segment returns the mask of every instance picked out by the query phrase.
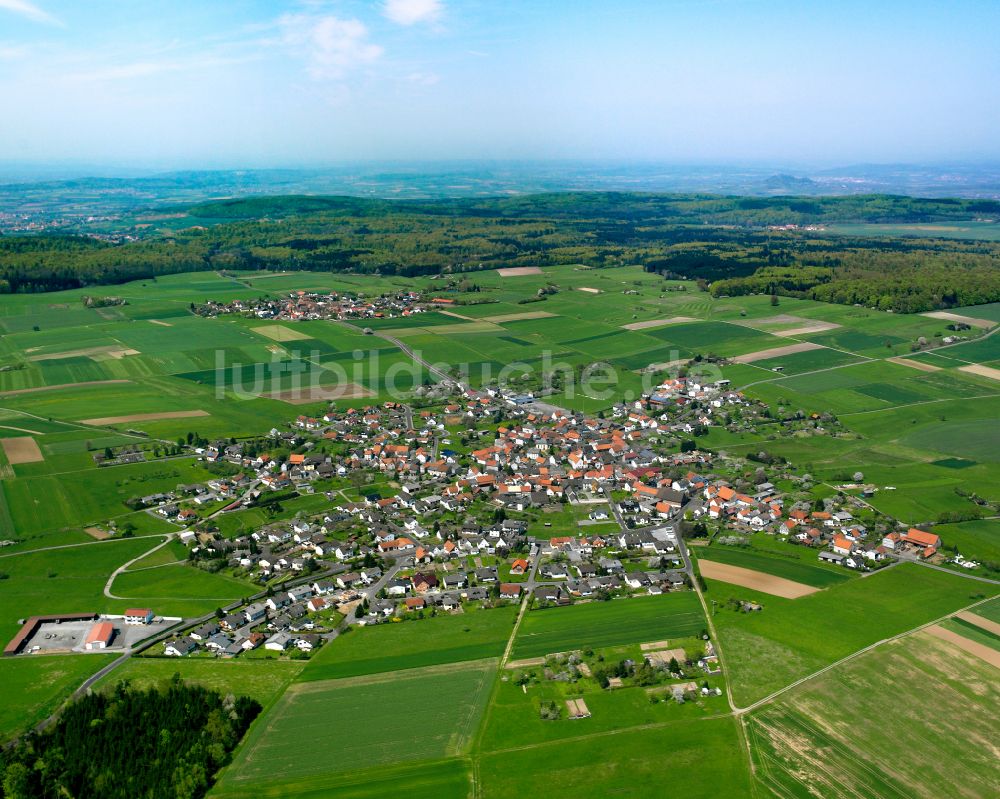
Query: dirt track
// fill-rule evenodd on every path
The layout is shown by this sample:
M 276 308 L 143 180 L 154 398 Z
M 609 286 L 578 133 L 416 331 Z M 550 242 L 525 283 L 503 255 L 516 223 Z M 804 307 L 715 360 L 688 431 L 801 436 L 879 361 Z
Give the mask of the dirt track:
M 699 560 L 700 573 L 705 577 L 718 580 L 735 585 L 756 590 L 783 598 L 795 599 L 817 592 L 818 588 L 754 570 L 706 560 Z

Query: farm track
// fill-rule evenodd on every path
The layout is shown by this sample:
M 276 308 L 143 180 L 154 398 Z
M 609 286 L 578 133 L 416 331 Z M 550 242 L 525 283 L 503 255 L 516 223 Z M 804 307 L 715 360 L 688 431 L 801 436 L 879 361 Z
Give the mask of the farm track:
M 162 542 L 137 557 L 130 560 L 115 570 L 109 577 L 103 589 L 104 596 L 110 599 L 119 600 L 124 600 L 128 597 L 121 597 L 111 593 L 111 588 L 114 581 L 119 575 L 127 571 L 128 567 L 134 563 L 152 554 L 170 543 L 174 537 L 174 533 L 167 533 Z

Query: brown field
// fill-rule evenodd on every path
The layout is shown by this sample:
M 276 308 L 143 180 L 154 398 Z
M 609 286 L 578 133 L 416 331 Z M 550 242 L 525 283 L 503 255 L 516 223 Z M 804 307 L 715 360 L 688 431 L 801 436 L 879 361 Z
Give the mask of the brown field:
M 453 324 L 437 325 L 427 328 L 422 327 L 394 328 L 379 332 L 394 337 L 403 338 L 407 336 L 424 335 L 431 330 L 436 334 L 451 334 L 497 332 L 505 332 L 503 328 L 493 323 L 480 320 Z
M 696 318 L 681 316 L 672 317 L 631 323 L 621 326 L 627 330 L 640 330 L 668 325 L 678 323 L 699 321 Z
M 704 577 L 759 591 L 783 598 L 795 599 L 817 592 L 818 588 L 754 570 L 706 560 L 699 560 L 700 571 Z
M 518 660 L 513 660 L 508 662 L 505 667 L 507 669 L 527 668 L 545 664 L 545 657 L 536 657 L 534 658 L 530 658 Z
M 930 372 L 939 371 L 941 367 L 900 356 L 885 358 L 889 362 L 913 368 L 923 371 Z
M 964 620 L 976 626 L 1000 636 L 1000 624 L 970 611 L 964 611 L 956 614 L 956 617 Z
M 668 370 L 674 367 L 687 363 L 688 359 L 677 359 L 667 362 L 653 363 L 642 369 L 636 370 L 638 373 L 653 372 L 664 370 Z
M 556 316 L 556 314 L 544 311 L 531 311 L 527 312 L 494 315 L 492 316 L 481 317 L 480 321 L 495 323 L 534 319 L 548 318 Z
M 127 379 L 108 379 L 110 380 L 90 381 L 85 381 L 76 383 L 60 384 L 13 390 L 0 392 L 0 396 L 11 396 L 31 393 L 92 386 L 116 384 L 125 384 L 133 382 Z
M 782 337 L 790 337 L 802 335 L 807 335 L 826 331 L 840 327 L 840 325 L 835 323 L 818 321 L 813 323 L 799 327 L 777 331 L 773 331 L 773 334 Z
M 966 638 L 952 631 L 937 625 L 926 628 L 926 632 L 933 636 L 949 643 L 962 650 L 979 658 L 1000 670 L 1000 652 L 978 642 Z
M 989 378 L 995 380 L 1000 381 L 1000 369 L 994 368 L 979 364 L 973 364 L 971 365 L 958 367 L 958 370 L 968 373 Z
M 84 528 L 84 532 L 88 535 L 97 540 L 104 540 L 109 538 L 110 534 L 108 531 L 98 527 L 93 526 Z
M 516 267 L 500 268 L 495 271 L 502 277 L 513 277 L 525 275 L 535 275 L 542 274 L 542 271 L 540 267 L 535 266 L 533 267 Z
M 375 392 L 363 386 L 353 383 L 347 383 L 342 385 L 332 386 L 313 386 L 270 393 L 266 395 L 272 399 L 294 405 L 301 405 L 332 400 L 369 398 L 375 396 Z
M 801 352 L 825 348 L 821 345 L 810 342 L 801 342 L 795 344 L 762 350 L 756 352 L 734 357 L 733 362 L 744 364 L 767 359 L 774 358 Z
M 150 319 L 149 322 L 153 324 L 165 327 L 171 327 L 174 326 L 170 323 L 165 322 L 160 320 Z
M 984 329 L 990 329 L 996 326 L 996 322 L 989 320 L 984 320 L 943 311 L 934 311 L 921 314 L 928 317 L 949 321 L 965 323 L 972 327 Z
M 13 465 L 43 461 L 44 457 L 35 440 L 29 437 L 1 438 L 0 442 L 9 463 Z
M 309 336 L 301 332 L 293 330 L 283 325 L 268 325 L 259 327 L 251 328 L 252 332 L 271 339 L 275 341 L 295 341 L 309 338 Z
M 126 356 L 141 354 L 136 350 L 115 345 L 108 345 L 61 352 L 30 356 L 28 360 L 32 362 L 78 357 L 89 357 L 94 360 L 105 358 L 120 359 Z
M 578 290 L 584 292 L 593 294 L 597 294 L 601 293 L 601 290 L 596 288 L 590 287 L 578 287 Z
M 188 411 L 176 411 L 153 413 L 148 413 L 86 419 L 80 420 L 83 424 L 103 426 L 121 423 L 141 422 L 148 421 L 201 417 L 209 416 L 210 414 L 203 410 L 190 410 Z

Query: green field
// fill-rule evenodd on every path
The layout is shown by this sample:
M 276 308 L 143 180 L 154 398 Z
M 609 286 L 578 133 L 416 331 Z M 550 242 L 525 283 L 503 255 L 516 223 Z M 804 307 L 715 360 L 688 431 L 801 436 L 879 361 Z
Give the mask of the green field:
M 823 588 L 844 582 L 850 578 L 852 573 L 843 569 L 835 570 L 817 565 L 813 565 L 795 557 L 784 558 L 770 555 L 757 551 L 717 545 L 696 551 L 700 559 L 709 560 L 758 571 L 819 588 Z M 811 550 L 805 550 L 815 557 L 816 553 Z
M 271 709 L 255 723 L 224 776 L 223 788 L 254 785 L 294 774 L 299 778 L 408 762 L 434 759 L 465 754 L 479 723 L 495 673 L 496 659 L 339 680 L 300 683 L 288 689 Z
M 912 564 L 903 564 L 864 578 L 852 580 L 808 596 L 788 600 L 710 580 L 708 596 L 719 604 L 713 619 L 722 647 L 727 671 L 737 705 L 745 706 L 798 679 L 875 642 L 932 621 L 998 592 L 998 587 Z M 750 615 L 725 608 L 726 601 L 731 598 L 758 601 L 764 609 Z
M 740 742 L 737 722 L 730 717 L 704 720 L 678 722 L 641 730 L 586 736 L 565 742 L 557 742 L 482 755 L 478 771 L 484 797 L 502 799 L 540 792 L 554 799 L 599 799 L 615 796 L 655 799 L 669 795 L 706 799 L 751 796 L 750 776 Z
M 300 677 L 302 681 L 324 680 L 497 657 L 502 654 L 512 632 L 516 609 L 513 605 L 489 610 L 469 609 L 459 615 L 443 615 L 417 621 L 355 628 L 322 649 L 311 659 Z
M 571 606 L 531 610 L 523 619 L 512 651 L 512 658 L 528 658 L 577 649 L 616 646 L 625 644 L 656 641 L 699 634 L 706 626 L 697 596 L 692 591 L 648 597 L 576 604 Z
M 876 796 L 885 799 L 950 796 L 984 797 L 994 795 L 1000 772 L 993 752 L 992 733 L 1000 724 L 1000 695 L 994 667 L 924 632 L 889 643 L 798 687 L 751 715 L 748 727 L 758 778 L 778 795 L 798 798 Z M 917 750 L 934 754 L 921 759 L 920 769 L 913 769 L 909 761 Z
M 306 665 L 305 661 L 246 658 L 229 659 L 201 658 L 132 657 L 124 664 L 113 671 L 98 684 L 99 688 L 110 688 L 118 683 L 126 680 L 139 689 L 154 687 L 172 679 L 176 674 L 185 681 L 227 694 L 251 696 L 266 707 L 280 695 Z
M 80 655 L 25 655 L 0 659 L 0 681 L 4 686 L 5 701 L 0 706 L 0 743 L 41 721 L 57 709 L 64 700 L 88 677 L 113 660 L 115 656 L 98 654 Z

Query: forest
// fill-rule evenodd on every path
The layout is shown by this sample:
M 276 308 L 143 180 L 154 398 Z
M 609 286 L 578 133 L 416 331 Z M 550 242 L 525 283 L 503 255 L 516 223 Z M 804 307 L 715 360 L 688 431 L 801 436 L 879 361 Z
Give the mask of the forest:
M 184 683 L 177 676 L 160 687 L 139 691 L 122 682 L 111 693 L 92 692 L 67 706 L 54 724 L 44 730 L 28 734 L 0 753 L 1 795 L 7 799 L 45 799 L 63 797 L 78 799 L 160 799 L 193 799 L 204 796 L 218 770 L 228 762 L 230 754 L 262 707 L 247 696 L 236 698 Z
M 633 263 L 668 277 L 685 277 L 710 283 L 714 294 L 778 293 L 911 312 L 1000 300 L 1000 243 L 943 239 L 837 236 L 820 229 L 774 229 L 786 225 L 820 225 L 830 222 L 940 222 L 1000 215 L 1000 203 L 986 200 L 936 200 L 878 195 L 831 198 L 764 198 L 586 192 L 497 199 L 396 201 L 341 197 L 282 197 L 228 200 L 175 209 L 190 225 L 179 229 L 157 228 L 123 219 L 121 242 L 69 235 L 0 236 L 0 293 L 48 291 L 141 279 L 188 271 L 273 269 L 414 275 L 466 272 L 508 266 L 583 264 L 597 268 Z

